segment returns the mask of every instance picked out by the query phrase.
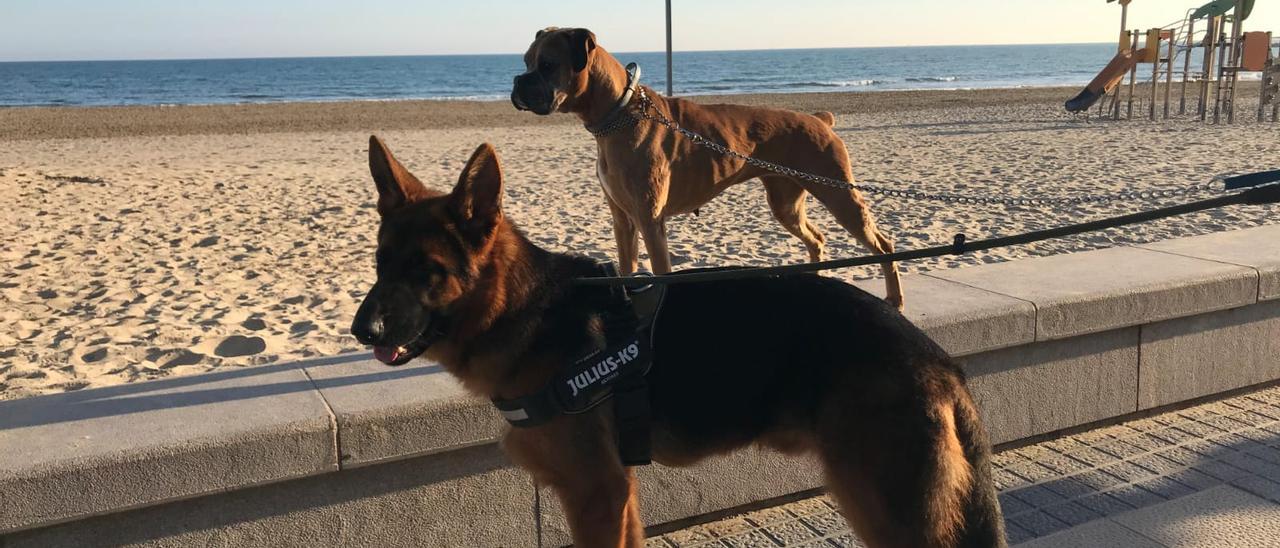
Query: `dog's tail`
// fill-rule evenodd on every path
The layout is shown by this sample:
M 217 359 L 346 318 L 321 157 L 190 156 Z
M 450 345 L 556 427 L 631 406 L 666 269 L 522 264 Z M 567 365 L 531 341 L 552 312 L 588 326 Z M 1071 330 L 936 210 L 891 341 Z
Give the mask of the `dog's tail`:
M 977 410 L 967 389 L 962 384 L 955 389 L 956 398 L 952 407 L 954 425 L 969 477 L 966 488 L 961 496 L 959 527 L 954 530 L 954 545 L 960 547 L 1006 547 L 1006 540 L 1002 515 L 991 473 L 991 450 L 987 436 L 979 420 Z
M 829 126 L 834 126 L 835 120 L 834 116 L 831 112 L 825 111 L 821 111 L 815 112 L 812 115 L 826 123 Z

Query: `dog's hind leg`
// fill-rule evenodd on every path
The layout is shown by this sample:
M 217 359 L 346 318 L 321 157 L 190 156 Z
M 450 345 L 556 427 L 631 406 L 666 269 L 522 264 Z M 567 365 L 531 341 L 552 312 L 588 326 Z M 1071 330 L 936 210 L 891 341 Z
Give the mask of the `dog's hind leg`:
M 894 253 L 894 245 L 876 226 L 869 208 L 857 190 L 836 188 L 815 183 L 805 183 L 805 189 L 814 195 L 843 227 L 862 244 L 876 254 Z M 895 262 L 881 263 L 886 285 L 886 300 L 900 310 L 904 307 L 904 300 L 900 277 Z M 844 169 L 842 174 L 826 176 L 852 181 L 852 176 L 848 169 Z
M 760 178 L 765 188 L 768 202 L 775 219 L 790 233 L 801 241 L 807 249 L 810 262 L 822 261 L 826 237 L 807 219 L 805 202 L 806 192 L 798 183 L 784 176 L 765 176 Z
M 922 521 L 919 503 L 927 495 L 920 490 L 915 476 L 919 473 L 918 450 L 914 444 L 906 444 L 898 439 L 904 431 L 867 424 L 872 421 L 893 421 L 892 417 L 865 414 L 849 418 L 843 427 L 820 429 L 818 434 L 821 444 L 819 453 L 824 465 L 827 489 L 851 527 L 868 548 L 909 547 L 928 547 L 919 527 Z
M 820 419 L 817 433 L 830 491 L 853 528 L 869 547 L 917 547 L 998 546 L 1004 539 L 987 536 L 984 543 L 966 531 L 975 477 L 957 426 L 956 406 L 946 389 L 915 403 L 915 397 L 905 398 L 903 402 L 869 406 L 837 400 L 829 402 Z

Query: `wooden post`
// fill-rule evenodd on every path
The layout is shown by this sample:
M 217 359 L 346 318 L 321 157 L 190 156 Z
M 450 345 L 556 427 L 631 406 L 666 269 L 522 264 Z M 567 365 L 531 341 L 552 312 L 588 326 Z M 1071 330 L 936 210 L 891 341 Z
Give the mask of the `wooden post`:
M 1130 71 L 1128 89 L 1128 98 L 1126 119 L 1132 120 L 1133 106 L 1136 89 L 1136 75 L 1138 63 L 1135 62 Z M 1131 46 L 1131 50 L 1135 55 L 1138 48 L 1139 40 L 1139 33 L 1135 30 L 1131 32 L 1132 41 Z
M 1280 122 L 1280 97 L 1274 97 L 1272 103 L 1271 122 Z
M 1186 46 L 1186 51 L 1184 55 L 1184 69 L 1182 74 L 1181 87 L 1181 93 L 1179 113 L 1181 115 L 1186 113 L 1186 98 L 1191 56 L 1194 49 L 1194 44 L 1193 40 L 1195 27 L 1195 20 L 1193 19 L 1188 22 Z
M 1228 124 L 1234 123 L 1235 106 L 1234 101 L 1238 82 L 1239 70 L 1242 64 L 1243 52 L 1241 44 L 1243 29 L 1243 22 L 1241 18 L 1245 0 L 1236 0 L 1233 19 L 1231 51 L 1231 63 L 1233 68 L 1230 75 L 1230 87 L 1226 101 L 1227 109 Z
M 1170 115 L 1171 104 L 1170 103 L 1170 96 L 1172 85 L 1173 69 L 1173 65 L 1176 52 L 1176 34 L 1171 31 L 1169 36 L 1167 52 L 1167 56 L 1165 61 L 1166 75 L 1166 79 L 1163 97 L 1164 106 L 1163 107 L 1163 119 L 1168 119 Z
M 1257 118 L 1257 122 L 1264 122 L 1266 118 L 1265 105 L 1266 107 L 1266 91 L 1269 86 L 1268 77 L 1272 72 L 1275 65 L 1275 59 L 1271 57 L 1271 53 L 1272 33 L 1268 32 L 1266 35 L 1267 55 L 1268 59 L 1260 78 L 1262 85 L 1260 91 Z M 1273 102 L 1280 101 L 1280 98 L 1272 98 Z
M 1268 86 L 1267 76 L 1268 74 L 1266 69 L 1262 74 L 1258 108 L 1257 113 L 1257 122 L 1265 122 L 1266 90 Z M 1270 70 L 1270 64 L 1265 68 Z M 1268 35 L 1268 42 L 1270 39 L 1270 35 Z
M 1152 77 L 1150 83 L 1149 116 L 1149 120 L 1154 121 L 1156 118 L 1156 106 L 1158 90 L 1160 81 L 1159 77 L 1160 73 L 1160 59 L 1161 55 L 1160 48 L 1160 30 L 1153 29 L 1156 34 L 1156 43 L 1152 50 L 1154 56 Z
M 671 1 L 672 0 L 666 0 L 666 72 L 667 80 L 666 84 L 667 97 L 673 96 L 672 45 Z
M 1213 72 L 1214 56 L 1218 33 L 1219 19 L 1212 16 L 1209 20 L 1205 38 L 1203 43 L 1204 53 L 1200 86 L 1200 96 L 1198 102 L 1198 113 L 1202 122 L 1206 121 L 1208 109 L 1208 100 Z
M 1224 15 L 1220 25 L 1217 44 L 1218 54 L 1218 69 L 1215 81 L 1214 118 L 1214 124 L 1220 123 L 1220 119 L 1222 106 L 1222 90 L 1224 78 L 1226 73 L 1225 68 L 1227 61 L 1227 46 L 1225 17 Z
M 1121 28 L 1121 33 L 1122 37 L 1127 29 L 1127 7 L 1131 0 L 1121 0 L 1120 3 L 1122 7 Z

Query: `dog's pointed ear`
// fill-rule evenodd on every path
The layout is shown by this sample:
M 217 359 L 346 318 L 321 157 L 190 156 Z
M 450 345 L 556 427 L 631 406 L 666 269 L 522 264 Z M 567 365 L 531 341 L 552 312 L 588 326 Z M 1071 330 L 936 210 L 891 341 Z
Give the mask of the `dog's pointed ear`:
M 581 71 L 585 69 L 588 63 L 590 54 L 597 46 L 596 41 L 596 36 L 590 30 L 583 28 L 576 28 L 568 31 L 568 36 L 574 71 Z
M 503 189 L 503 176 L 499 159 L 495 149 L 490 143 L 484 143 L 477 148 L 467 163 L 452 193 L 453 207 L 463 228 L 476 231 L 481 235 L 488 235 L 502 215 L 501 204 Z
M 378 192 L 377 211 L 382 215 L 408 204 L 432 196 L 431 192 L 395 158 L 380 138 L 373 134 L 370 138 L 369 149 L 369 167 Z

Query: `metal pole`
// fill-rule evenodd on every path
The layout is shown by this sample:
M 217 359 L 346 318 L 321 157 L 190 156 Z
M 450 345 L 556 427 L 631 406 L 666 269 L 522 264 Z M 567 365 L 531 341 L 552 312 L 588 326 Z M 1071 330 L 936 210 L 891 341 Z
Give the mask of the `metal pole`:
M 666 0 L 666 79 L 666 95 L 669 97 L 673 96 L 672 58 L 672 35 L 671 0 Z

